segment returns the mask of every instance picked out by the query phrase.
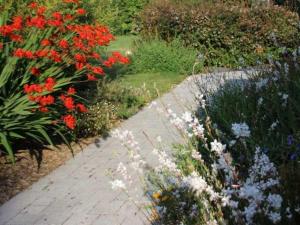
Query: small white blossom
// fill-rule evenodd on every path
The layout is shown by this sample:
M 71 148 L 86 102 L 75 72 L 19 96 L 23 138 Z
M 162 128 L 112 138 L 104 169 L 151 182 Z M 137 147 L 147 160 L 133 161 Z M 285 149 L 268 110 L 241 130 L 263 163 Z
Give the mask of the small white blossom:
M 210 143 L 211 145 L 211 149 L 212 151 L 217 153 L 218 155 L 222 154 L 222 152 L 226 149 L 226 145 L 222 145 L 222 143 L 217 141 L 218 140 L 213 140 L 215 141 Z
M 162 141 L 162 140 L 161 136 L 157 136 L 156 138 L 157 142 L 161 143 Z
M 250 131 L 249 126 L 245 123 L 234 123 L 232 124 L 232 128 L 233 134 L 237 137 L 235 138 L 244 137 L 249 137 L 250 135 Z
M 278 223 L 281 219 L 281 217 L 279 213 L 277 212 L 270 212 L 268 215 L 269 219 L 274 223 Z
M 260 106 L 261 106 L 263 102 L 263 98 L 261 97 L 260 97 L 257 102 L 257 105 Z
M 113 191 L 114 190 L 121 189 L 126 189 L 126 185 L 125 184 L 122 180 L 117 179 L 115 180 L 110 182 L 112 186 Z
M 279 122 L 277 119 L 276 121 L 272 123 L 269 129 L 271 132 L 273 130 L 278 126 Z
M 182 115 L 182 119 L 186 122 L 188 123 L 193 121 L 193 118 L 191 112 L 186 112 Z
M 282 201 L 283 201 L 281 196 L 277 194 L 269 194 L 267 200 L 270 206 L 276 209 L 279 209 L 281 207 Z

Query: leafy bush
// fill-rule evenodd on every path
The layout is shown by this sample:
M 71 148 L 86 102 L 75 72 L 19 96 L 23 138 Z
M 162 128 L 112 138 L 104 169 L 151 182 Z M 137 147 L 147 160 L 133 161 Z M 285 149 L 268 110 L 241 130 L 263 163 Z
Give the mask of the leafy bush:
M 278 6 L 272 6 L 246 7 L 241 4 L 232 4 L 220 3 L 209 4 L 201 3 L 195 5 L 183 4 L 176 4 L 166 1 L 156 1 L 145 8 L 141 15 L 143 33 L 147 36 L 156 36 L 168 41 L 179 38 L 188 46 L 192 46 L 200 51 L 205 58 L 205 64 L 209 66 L 218 66 L 237 67 L 242 60 L 247 65 L 255 65 L 258 61 L 265 62 L 270 55 L 278 56 L 278 47 L 296 48 L 299 43 L 299 19 L 297 15 Z
M 134 73 L 145 72 L 157 72 L 166 71 L 178 73 L 183 74 L 190 74 L 194 63 L 197 57 L 197 53 L 196 49 L 184 47 L 181 41 L 175 40 L 169 43 L 158 39 L 154 39 L 152 40 L 147 40 L 141 41 L 137 43 L 132 55 L 131 59 L 131 63 L 129 67 L 130 72 Z
M 79 133 L 84 136 L 107 135 L 109 130 L 115 125 L 121 121 L 128 118 L 134 114 L 150 100 L 150 96 L 147 95 L 145 90 L 130 87 L 126 87 L 120 83 L 114 82 L 102 82 L 98 84 L 96 95 L 93 98 L 93 102 L 88 106 L 89 111 L 81 116 L 79 123 L 81 128 Z
M 110 27 L 114 34 L 127 34 L 131 32 L 135 32 L 136 27 L 136 18 L 138 14 L 144 6 L 150 0 L 129 0 L 125 1 L 121 0 L 95 0 L 87 2 L 91 5 L 92 13 L 97 20 L 97 21 Z
M 67 127 L 72 130 L 76 128 L 76 117 L 79 113 L 87 111 L 77 95 L 74 86 L 86 81 L 98 80 L 97 76 L 104 75 L 102 67 L 110 67 L 116 63 L 128 63 L 128 59 L 116 52 L 105 59 L 100 59 L 99 55 L 95 50 L 100 46 L 108 45 L 113 38 L 106 27 L 86 24 L 84 19 L 86 12 L 76 1 L 66 0 L 50 10 L 33 2 L 20 14 L 14 15 L 15 9 L 6 8 L 2 7 L 0 25 L 0 147 L 5 149 L 13 160 L 12 143 L 28 138 L 42 143 L 46 141 L 52 144 L 50 136 L 59 136 L 66 141 L 65 137 Z

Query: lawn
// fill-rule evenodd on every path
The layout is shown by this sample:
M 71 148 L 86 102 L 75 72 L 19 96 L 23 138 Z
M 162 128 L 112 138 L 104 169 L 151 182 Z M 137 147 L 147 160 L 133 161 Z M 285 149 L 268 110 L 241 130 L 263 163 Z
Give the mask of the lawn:
M 156 97 L 158 93 L 158 95 L 165 93 L 181 82 L 181 81 L 187 76 L 178 74 L 171 72 L 159 72 L 153 73 L 147 72 L 149 73 L 145 73 L 131 74 L 125 75 L 117 80 L 117 82 L 119 82 L 123 85 L 127 86 L 131 86 L 137 88 L 143 87 L 150 91 L 151 95 L 151 96 Z
M 185 75 L 173 72 L 165 71 L 166 72 L 147 72 L 131 74 L 126 74 L 120 77 L 113 81 L 121 84 L 127 87 L 129 86 L 135 88 L 140 88 L 142 87 L 147 89 L 150 93 L 153 98 L 154 98 L 161 94 L 165 93 L 171 89 L 185 79 L 187 75 Z M 134 47 L 135 43 L 139 38 L 139 36 L 131 35 L 125 36 L 117 36 L 115 41 L 108 47 L 107 51 L 118 51 L 124 54 L 128 51 L 134 52 Z
M 121 36 L 116 36 L 116 40 L 110 43 L 112 44 L 108 46 L 107 49 L 109 52 L 118 51 L 124 54 L 126 51 L 130 51 L 132 50 L 134 46 L 134 42 L 139 38 L 139 36 L 133 35 L 125 35 Z

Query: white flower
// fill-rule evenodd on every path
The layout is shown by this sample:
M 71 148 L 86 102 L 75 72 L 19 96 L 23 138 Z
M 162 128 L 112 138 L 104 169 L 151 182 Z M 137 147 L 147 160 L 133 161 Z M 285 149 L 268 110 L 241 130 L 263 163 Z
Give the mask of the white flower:
M 251 202 L 246 208 L 245 206 L 244 212 L 243 212 L 246 218 L 246 220 L 248 224 L 252 224 L 252 220 L 254 216 L 255 215 L 257 210 L 257 206 L 255 202 Z
M 208 185 L 205 180 L 194 171 L 191 175 L 188 176 L 183 178 L 183 182 L 182 185 L 183 187 L 187 187 L 191 189 L 196 192 L 197 197 L 198 196 L 207 189 Z
M 218 225 L 217 221 L 215 220 L 211 220 L 207 222 L 207 225 Z
M 257 105 L 260 106 L 261 106 L 263 102 L 263 98 L 261 97 L 260 97 L 257 102 Z
M 119 189 L 126 189 L 126 185 L 125 184 L 122 180 L 117 179 L 115 180 L 110 182 L 112 186 L 113 191 L 114 190 Z
M 270 130 L 272 131 L 273 130 L 278 126 L 279 122 L 277 119 L 276 121 L 272 123 L 269 129 Z
M 250 135 L 250 131 L 249 126 L 245 123 L 234 123 L 232 124 L 232 128 L 233 134 L 237 137 L 235 138 L 244 137 L 249 137 Z
M 149 108 L 153 108 L 151 107 L 157 106 L 157 103 L 158 102 L 154 101 L 150 103 L 148 107 Z
M 282 201 L 283 201 L 281 196 L 277 194 L 269 194 L 267 200 L 270 206 L 276 209 L 279 209 L 281 207 Z
M 222 143 L 221 143 L 216 140 L 213 140 L 215 141 L 210 143 L 211 145 L 211 150 L 217 153 L 218 155 L 222 154 L 223 150 L 224 151 L 226 147 L 226 145 L 222 145 Z
M 186 112 L 182 115 L 182 119 L 186 122 L 189 123 L 193 121 L 193 117 L 191 113 L 192 112 Z
M 191 154 L 192 158 L 196 159 L 194 160 L 202 161 L 202 158 L 199 152 L 194 149 L 193 149 Z
M 132 51 L 128 50 L 125 52 L 126 57 L 127 56 L 128 56 L 132 55 Z
M 206 100 L 204 99 L 204 95 L 199 93 L 196 95 L 196 100 L 198 100 L 200 104 L 200 106 L 204 109 L 206 106 Z
M 157 136 L 156 138 L 157 142 L 161 143 L 162 141 L 162 140 L 161 136 Z
M 268 78 L 264 78 L 264 79 L 259 80 L 261 81 L 256 82 L 256 89 L 258 90 L 267 85 L 268 81 L 269 81 Z
M 288 99 L 289 95 L 287 94 L 283 94 L 282 97 L 283 101 L 284 100 Z
M 163 171 L 161 170 L 166 169 L 178 175 L 181 173 L 179 169 L 178 169 L 176 164 L 168 155 L 165 151 L 161 150 L 160 151 L 157 149 L 153 149 L 152 153 L 158 157 L 158 160 L 159 164 L 156 168 L 157 171 Z
M 281 219 L 281 217 L 279 213 L 277 212 L 270 212 L 268 215 L 269 219 L 274 223 L 276 223 L 280 221 Z

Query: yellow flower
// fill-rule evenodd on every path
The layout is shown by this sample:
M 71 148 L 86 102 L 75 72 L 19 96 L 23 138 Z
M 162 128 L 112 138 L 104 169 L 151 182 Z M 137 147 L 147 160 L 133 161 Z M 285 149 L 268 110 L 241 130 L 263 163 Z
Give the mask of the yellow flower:
M 153 193 L 152 197 L 157 200 L 161 197 L 161 192 L 157 192 Z

